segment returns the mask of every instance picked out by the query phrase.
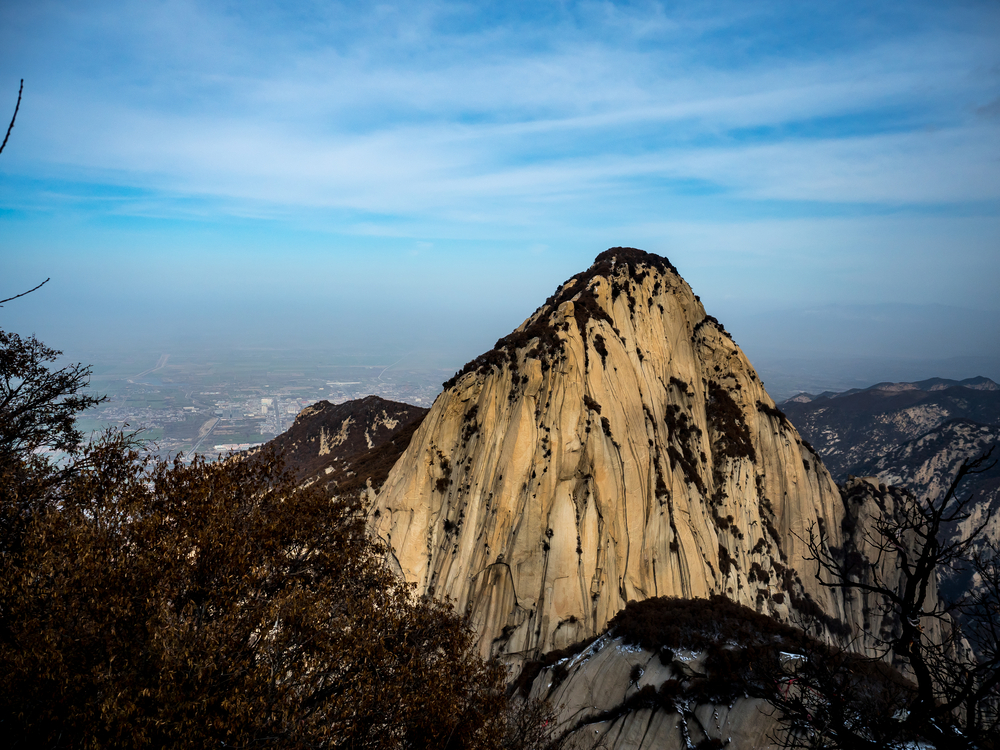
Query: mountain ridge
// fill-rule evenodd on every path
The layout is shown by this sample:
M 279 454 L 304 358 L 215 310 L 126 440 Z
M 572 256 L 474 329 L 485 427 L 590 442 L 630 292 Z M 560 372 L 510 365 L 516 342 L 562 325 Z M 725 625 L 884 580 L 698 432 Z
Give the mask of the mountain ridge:
M 842 398 L 865 392 L 897 393 L 903 391 L 917 391 L 930 392 L 944 390 L 954 387 L 964 387 L 972 390 L 989 391 L 995 391 L 1000 390 L 1000 385 L 985 376 L 977 376 L 959 381 L 938 377 L 912 382 L 896 382 L 886 381 L 864 388 L 855 388 L 840 392 L 830 391 L 825 391 L 819 394 L 813 394 L 802 392 L 785 400 L 780 404 L 793 403 L 810 403 L 823 399 L 831 399 Z
M 814 445 L 837 481 L 844 481 L 849 474 L 874 474 L 876 462 L 909 441 L 917 440 L 927 433 L 954 419 L 963 419 L 987 426 L 1000 426 L 1000 386 L 988 378 L 978 377 L 959 381 L 936 378 L 910 383 L 881 383 L 867 388 L 820 396 L 805 400 L 795 397 L 779 405 L 810 443 Z

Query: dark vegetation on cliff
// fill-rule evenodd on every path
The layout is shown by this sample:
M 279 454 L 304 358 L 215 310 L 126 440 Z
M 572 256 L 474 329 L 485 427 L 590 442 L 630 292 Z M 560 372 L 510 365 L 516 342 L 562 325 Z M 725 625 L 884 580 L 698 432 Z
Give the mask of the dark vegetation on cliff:
M 713 431 L 713 453 L 718 461 L 728 458 L 737 459 L 745 457 L 756 463 L 756 453 L 752 443 L 749 430 L 741 410 L 727 390 L 714 381 L 710 381 L 708 388 L 709 399 L 706 407 L 709 423 Z
M 268 443 L 268 447 L 281 454 L 287 467 L 300 480 L 313 480 L 340 494 L 361 491 L 370 482 L 375 491 L 381 487 L 394 463 L 405 450 L 413 434 L 429 410 L 424 408 L 371 396 L 334 405 L 327 401 L 320 401 L 304 410 L 297 417 L 291 428 Z

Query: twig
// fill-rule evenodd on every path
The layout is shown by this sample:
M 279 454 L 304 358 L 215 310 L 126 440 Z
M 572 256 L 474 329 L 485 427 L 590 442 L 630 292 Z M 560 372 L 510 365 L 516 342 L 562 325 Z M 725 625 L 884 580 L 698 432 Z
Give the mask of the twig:
M 45 280 L 35 287 L 22 293 L 6 299 L 0 300 L 0 308 L 5 303 L 24 296 L 38 289 L 50 280 L 50 277 Z
M 2 144 L 0 144 L 0 154 L 6 145 L 14 125 L 19 108 L 23 90 L 23 79 L 21 79 L 18 97 L 14 113 L 6 134 Z

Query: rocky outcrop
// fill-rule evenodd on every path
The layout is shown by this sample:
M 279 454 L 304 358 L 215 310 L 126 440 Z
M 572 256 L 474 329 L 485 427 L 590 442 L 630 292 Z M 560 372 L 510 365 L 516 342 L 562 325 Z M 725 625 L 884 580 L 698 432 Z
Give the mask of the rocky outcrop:
M 715 747 L 758 748 L 779 747 L 773 743 L 780 730 L 772 707 L 761 699 L 739 694 L 714 702 L 707 696 L 688 698 L 689 684 L 708 672 L 703 651 L 677 650 L 665 664 L 658 652 L 625 643 L 622 638 L 608 633 L 581 651 L 542 671 L 532 685 L 531 698 L 545 700 L 558 708 L 555 736 L 566 736 L 566 747 L 582 750 L 660 750 L 664 748 Z
M 291 428 L 267 444 L 283 455 L 287 467 L 306 483 L 320 482 L 336 494 L 361 491 L 370 485 L 376 489 L 381 486 L 393 465 L 408 445 L 413 433 L 429 410 L 408 404 L 386 400 L 376 396 L 334 404 L 324 400 L 303 409 L 297 416 Z
M 600 636 L 527 663 L 513 683 L 513 693 L 557 707 L 552 735 L 567 741 L 568 747 L 630 750 L 701 747 L 765 747 L 781 732 L 772 707 L 764 700 L 772 695 L 777 682 L 785 681 L 809 658 L 823 658 L 828 648 L 795 629 L 736 604 L 721 595 L 708 599 L 653 599 L 630 603 Z
M 615 248 L 600 255 L 590 269 L 570 279 L 520 327 L 450 380 L 388 477 L 372 511 L 372 528 L 387 542 L 403 574 L 421 592 L 449 598 L 471 615 L 484 651 L 519 657 L 535 655 L 599 634 L 627 601 L 659 596 L 706 597 L 717 592 L 780 619 L 811 611 L 835 628 L 837 619 L 855 619 L 854 604 L 817 585 L 804 542 L 811 529 L 824 528 L 832 545 L 842 546 L 843 501 L 828 472 L 766 393 L 752 366 L 719 322 L 712 317 L 666 259 L 633 249 Z
M 831 712 L 845 711 L 861 724 L 882 718 L 882 712 L 895 703 L 904 676 L 885 664 L 876 667 L 863 656 L 843 652 L 792 627 L 743 607 L 720 595 L 707 599 L 652 599 L 629 603 L 601 636 L 527 662 L 512 684 L 512 694 L 546 702 L 557 709 L 550 733 L 571 748 L 634 750 L 737 747 L 784 747 L 788 726 L 772 703 L 807 696 L 812 710 L 823 711 L 822 704 L 831 699 L 837 707 Z

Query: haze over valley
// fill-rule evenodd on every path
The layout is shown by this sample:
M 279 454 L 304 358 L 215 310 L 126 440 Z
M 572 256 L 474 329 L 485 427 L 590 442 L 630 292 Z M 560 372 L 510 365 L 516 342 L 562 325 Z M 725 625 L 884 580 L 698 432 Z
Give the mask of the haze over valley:
M 154 454 L 164 457 L 197 452 L 212 457 L 264 443 L 287 430 L 302 409 L 321 400 L 339 403 L 373 394 L 392 400 L 428 407 L 439 392 L 441 382 L 452 374 L 451 370 L 407 370 L 405 358 L 381 364 L 375 357 L 325 356 L 314 351 L 252 350 L 221 353 L 199 349 L 179 354 L 162 354 L 154 361 L 151 355 L 114 354 L 95 364 L 89 392 L 108 396 L 108 401 L 83 414 L 78 424 L 86 431 L 99 431 L 110 426 L 139 430 Z

